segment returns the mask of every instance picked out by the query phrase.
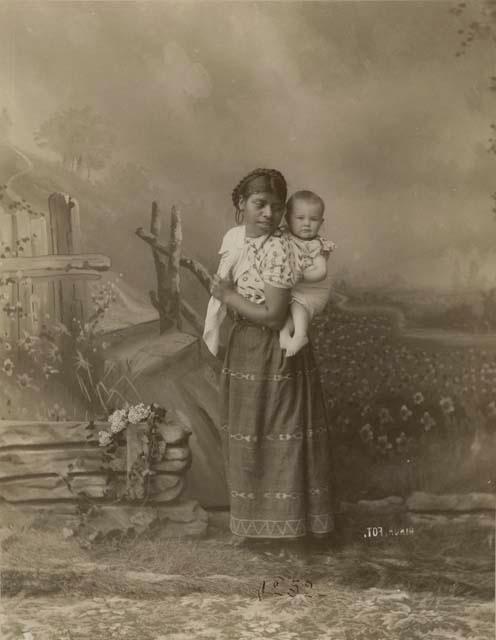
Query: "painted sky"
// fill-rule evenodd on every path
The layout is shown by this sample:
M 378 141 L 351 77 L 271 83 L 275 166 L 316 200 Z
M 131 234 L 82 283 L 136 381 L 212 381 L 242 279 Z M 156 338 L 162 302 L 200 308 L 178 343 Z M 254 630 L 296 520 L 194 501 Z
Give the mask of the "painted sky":
M 214 246 L 233 219 L 229 193 L 240 177 L 256 166 L 276 166 L 286 175 L 291 190 L 310 188 L 320 193 L 327 203 L 326 233 L 338 243 L 337 263 L 355 270 L 401 272 L 406 261 L 425 261 L 450 248 L 493 247 L 496 227 L 490 212 L 496 161 L 485 149 L 495 109 L 496 96 L 487 89 L 496 62 L 494 52 L 486 43 L 476 43 L 464 58 L 456 58 L 459 22 L 449 12 L 452 2 L 390 2 L 225 2 L 187 2 L 179 3 L 137 2 L 1 3 L 0 8 L 0 102 L 11 106 L 19 145 L 31 148 L 33 130 L 57 108 L 88 104 L 111 121 L 119 139 L 117 153 L 144 165 L 172 201 L 181 202 L 185 216 L 195 216 L 195 203 L 203 201 L 207 217 L 197 223 L 208 228 Z

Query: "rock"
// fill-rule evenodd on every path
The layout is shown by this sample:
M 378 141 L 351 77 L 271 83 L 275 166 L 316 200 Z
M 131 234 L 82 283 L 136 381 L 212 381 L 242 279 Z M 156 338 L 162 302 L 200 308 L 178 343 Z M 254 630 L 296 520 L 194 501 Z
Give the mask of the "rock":
M 184 460 L 188 459 L 191 455 L 191 451 L 189 447 L 181 446 L 167 446 L 165 453 L 164 460 Z
M 176 538 L 185 536 L 190 537 L 205 537 L 207 530 L 207 522 L 200 519 L 190 522 L 184 523 L 169 521 L 161 523 L 157 536 L 159 538 Z
M 404 499 L 398 496 L 391 496 L 383 499 L 373 500 L 361 500 L 357 503 L 359 508 L 365 510 L 382 512 L 399 511 L 404 510 Z
M 489 529 L 493 530 L 495 525 L 494 517 L 488 514 L 472 513 L 468 514 L 452 515 L 431 514 L 411 512 L 407 514 L 407 522 L 413 527 L 418 526 L 424 528 L 433 528 L 438 526 L 447 527 L 451 527 L 456 525 L 474 528 Z
M 159 463 L 155 465 L 155 470 L 171 474 L 175 474 L 182 475 L 190 468 L 192 461 L 191 457 L 181 460 L 166 460 Z
M 129 516 L 129 521 L 136 533 L 140 533 L 148 528 L 155 523 L 157 518 L 156 514 L 146 509 L 140 509 L 135 513 Z
M 207 513 L 196 500 L 186 500 L 179 503 L 158 507 L 159 517 L 161 521 L 167 519 L 175 522 L 182 523 L 192 522 L 197 519 L 208 521 L 208 517 Z
M 187 429 L 189 428 L 179 423 L 162 423 L 159 427 L 160 433 L 168 445 L 176 445 L 181 443 L 187 440 L 191 434 L 191 430 Z
M 159 524 L 156 530 L 158 537 L 175 537 L 188 536 L 201 537 L 206 535 L 208 524 L 208 514 L 200 505 L 196 500 L 188 500 L 176 505 L 165 505 L 159 508 Z
M 206 511 L 195 500 L 187 500 L 171 505 L 146 506 L 140 507 L 129 505 L 103 505 L 98 508 L 97 512 L 79 532 L 82 537 L 92 542 L 117 535 L 133 533 L 139 535 L 152 530 L 158 537 L 200 536 L 206 534 L 208 519 Z
M 409 511 L 464 511 L 487 510 L 496 510 L 496 495 L 487 493 L 472 493 L 462 494 L 440 495 L 432 494 L 421 492 L 415 492 L 408 498 L 406 504 Z
M 166 503 L 174 500 L 179 497 L 179 496 L 183 490 L 185 482 L 183 477 L 177 475 L 167 474 L 158 474 L 152 477 L 151 486 L 151 490 L 152 498 L 155 503 Z
M 102 505 L 96 512 L 80 530 L 78 535 L 91 541 L 91 542 L 116 535 L 127 534 L 133 532 L 137 534 L 141 534 L 148 530 L 158 519 L 157 511 L 150 507 L 137 507 L 122 505 Z
M 364 514 L 377 513 L 395 513 L 405 511 L 405 504 L 403 498 L 396 496 L 391 496 L 383 499 L 373 500 L 360 500 L 358 503 L 342 502 L 341 507 L 342 512 L 347 513 Z

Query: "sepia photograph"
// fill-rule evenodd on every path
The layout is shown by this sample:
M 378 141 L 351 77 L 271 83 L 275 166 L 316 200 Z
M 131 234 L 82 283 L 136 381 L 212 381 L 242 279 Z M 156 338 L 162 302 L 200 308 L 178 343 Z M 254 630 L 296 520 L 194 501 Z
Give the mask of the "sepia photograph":
M 495 575 L 496 477 L 496 0 L 179 0 L 0 0 L 0 639 L 9 640 L 491 640 L 496 637 Z

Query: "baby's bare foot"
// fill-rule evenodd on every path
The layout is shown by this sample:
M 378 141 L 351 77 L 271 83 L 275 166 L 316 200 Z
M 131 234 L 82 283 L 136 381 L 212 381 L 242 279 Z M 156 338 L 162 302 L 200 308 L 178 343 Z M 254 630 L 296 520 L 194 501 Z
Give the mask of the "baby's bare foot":
M 290 340 L 289 344 L 286 348 L 286 357 L 290 357 L 295 355 L 299 351 L 309 342 L 307 335 L 294 335 Z

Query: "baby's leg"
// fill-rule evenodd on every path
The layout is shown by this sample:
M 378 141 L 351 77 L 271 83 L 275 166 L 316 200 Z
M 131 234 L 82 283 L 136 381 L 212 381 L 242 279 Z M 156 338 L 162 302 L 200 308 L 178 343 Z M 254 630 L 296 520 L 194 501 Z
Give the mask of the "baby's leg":
M 280 342 L 280 346 L 283 350 L 287 349 L 291 339 L 294 329 L 294 323 L 292 315 L 292 309 L 293 305 L 290 305 L 290 312 L 284 326 L 280 331 L 279 342 Z
M 299 303 L 294 301 L 291 305 L 291 312 L 294 324 L 294 331 L 293 335 L 290 339 L 289 343 L 286 347 L 286 356 L 288 357 L 293 356 L 308 343 L 308 335 L 307 335 L 310 322 L 310 316 L 304 306 Z

